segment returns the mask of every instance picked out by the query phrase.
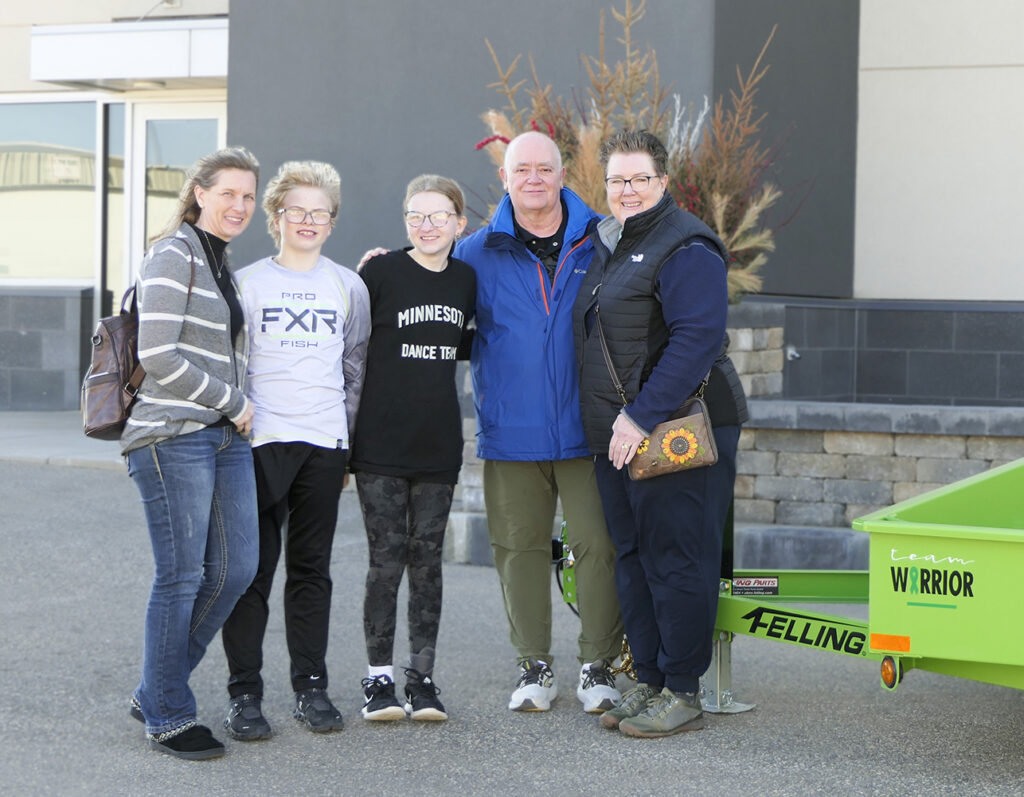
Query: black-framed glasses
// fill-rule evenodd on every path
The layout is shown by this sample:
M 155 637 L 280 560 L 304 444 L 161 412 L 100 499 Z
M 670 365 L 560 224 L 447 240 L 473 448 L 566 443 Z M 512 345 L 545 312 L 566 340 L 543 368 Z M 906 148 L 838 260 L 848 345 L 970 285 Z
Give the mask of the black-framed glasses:
M 411 227 L 416 228 L 423 226 L 424 221 L 428 219 L 433 227 L 438 228 L 445 226 L 451 218 L 459 216 L 456 212 L 441 210 L 429 214 L 413 211 L 407 211 L 404 213 L 406 224 Z
M 310 211 L 298 206 L 292 206 L 277 211 L 277 215 L 283 215 L 288 222 L 295 223 L 303 223 L 308 216 L 314 224 L 320 226 L 329 224 L 335 216 L 330 211 L 322 209 L 317 209 Z
M 605 180 L 608 190 L 614 193 L 620 193 L 624 190 L 626 185 L 631 185 L 632 189 L 637 193 L 645 191 L 649 186 L 652 180 L 657 179 L 653 176 L 647 175 L 639 175 L 629 179 L 618 177 L 612 177 Z

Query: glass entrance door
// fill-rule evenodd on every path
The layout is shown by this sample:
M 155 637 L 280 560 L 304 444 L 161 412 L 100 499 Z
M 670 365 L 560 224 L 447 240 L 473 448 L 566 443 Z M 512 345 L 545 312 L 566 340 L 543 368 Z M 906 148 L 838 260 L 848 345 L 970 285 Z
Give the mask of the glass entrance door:
M 127 246 L 129 261 L 124 280 L 124 288 L 135 278 L 143 255 L 151 239 L 165 229 L 176 207 L 178 196 L 188 169 L 198 158 L 225 145 L 226 107 L 223 102 L 190 102 L 186 103 L 137 103 L 132 106 L 130 161 L 131 165 L 131 204 Z

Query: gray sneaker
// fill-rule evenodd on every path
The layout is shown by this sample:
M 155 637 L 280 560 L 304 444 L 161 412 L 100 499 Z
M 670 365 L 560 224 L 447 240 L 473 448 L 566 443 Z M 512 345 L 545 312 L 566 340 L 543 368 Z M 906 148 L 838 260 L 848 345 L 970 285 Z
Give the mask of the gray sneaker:
M 635 716 L 621 720 L 618 730 L 627 735 L 646 738 L 667 736 L 686 731 L 698 730 L 704 727 L 702 707 L 698 693 L 676 693 L 665 687 L 660 693 L 649 701 L 645 709 Z
M 657 691 L 645 683 L 638 683 L 637 686 L 625 693 L 616 707 L 604 712 L 599 719 L 601 726 L 610 729 L 618 729 L 622 720 L 636 716 L 647 707 L 647 702 L 658 695 Z

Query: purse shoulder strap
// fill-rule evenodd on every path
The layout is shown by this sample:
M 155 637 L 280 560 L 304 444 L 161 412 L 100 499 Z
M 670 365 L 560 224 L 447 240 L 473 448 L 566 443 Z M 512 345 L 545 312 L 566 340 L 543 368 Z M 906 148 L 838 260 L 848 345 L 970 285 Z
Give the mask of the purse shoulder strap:
M 595 306 L 594 310 L 596 325 L 598 330 L 601 347 L 606 366 L 608 370 L 615 388 L 624 406 L 628 404 L 625 390 L 614 366 L 603 330 L 600 314 L 599 301 Z M 600 287 L 600 283 L 594 290 L 596 296 Z
M 605 363 L 611 377 L 614 387 L 624 406 L 628 404 L 625 389 L 614 366 L 603 329 L 600 316 L 600 305 L 599 298 L 594 308 L 595 320 L 599 335 L 600 343 Z M 709 380 L 711 371 L 709 370 L 692 396 L 702 397 Z M 598 284 L 593 291 L 597 298 L 601 284 Z

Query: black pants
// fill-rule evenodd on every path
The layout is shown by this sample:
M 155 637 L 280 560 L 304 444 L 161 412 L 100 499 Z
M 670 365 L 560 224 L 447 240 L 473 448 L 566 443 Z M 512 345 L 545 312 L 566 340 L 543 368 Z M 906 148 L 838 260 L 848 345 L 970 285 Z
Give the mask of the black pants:
M 595 469 L 609 533 L 616 548 L 615 580 L 625 629 L 639 680 L 659 689 L 664 685 L 675 691 L 690 692 L 699 690 L 699 680 L 710 663 L 719 587 L 723 530 L 733 492 L 739 426 L 722 426 L 714 429 L 720 459 L 714 466 L 660 476 L 642 481 L 631 481 L 625 468 L 617 472 L 604 455 L 595 457 Z
M 435 483 L 363 472 L 358 472 L 356 480 L 368 540 L 369 561 L 364 602 L 364 626 L 369 664 L 373 666 L 392 665 L 397 608 L 397 595 L 404 572 L 408 571 L 408 626 L 411 655 L 417 655 L 427 648 L 436 648 L 442 601 L 442 560 L 444 536 L 455 485 Z
M 332 589 L 329 567 L 340 496 L 347 462 L 348 450 L 323 448 L 299 442 L 265 444 L 254 449 L 259 517 L 259 566 L 250 588 L 241 596 L 221 632 L 230 674 L 228 690 L 232 698 L 245 694 L 263 695 L 262 646 L 269 613 L 268 601 L 282 546 L 282 532 L 286 519 L 284 613 L 287 644 L 291 662 L 291 682 L 295 692 L 314 687 L 327 688 L 328 680 L 325 662 Z

